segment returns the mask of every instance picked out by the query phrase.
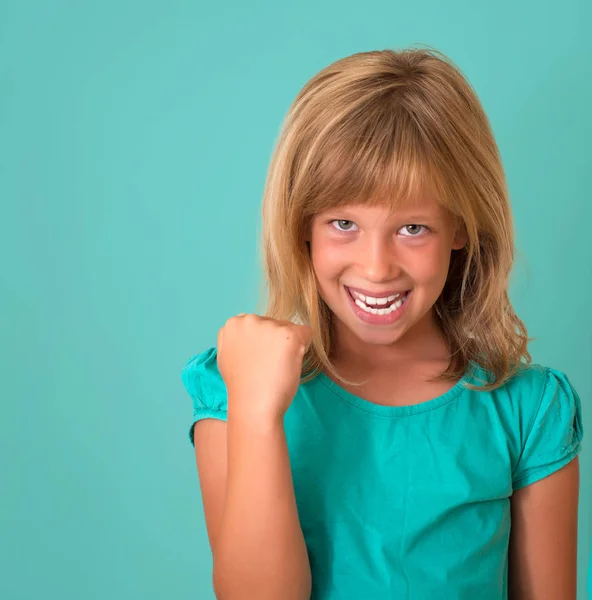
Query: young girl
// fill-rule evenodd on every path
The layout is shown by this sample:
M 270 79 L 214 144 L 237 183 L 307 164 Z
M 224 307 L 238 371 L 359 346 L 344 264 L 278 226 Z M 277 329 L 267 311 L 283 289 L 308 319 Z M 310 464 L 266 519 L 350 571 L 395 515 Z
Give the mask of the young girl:
M 182 370 L 182 380 L 193 401 L 193 424 L 188 435 L 194 446 L 213 561 L 214 592 L 222 599 L 423 600 L 575 599 L 579 472 L 578 460 L 583 434 L 580 398 L 564 372 L 530 362 L 527 330 L 512 308 L 507 291 L 515 250 L 508 190 L 499 153 L 486 115 L 472 87 L 449 59 L 434 49 L 361 52 L 329 64 L 303 87 L 289 111 L 272 159 L 263 199 L 263 258 L 269 297 L 264 313 L 232 316 L 219 331 L 217 345 L 191 357 Z

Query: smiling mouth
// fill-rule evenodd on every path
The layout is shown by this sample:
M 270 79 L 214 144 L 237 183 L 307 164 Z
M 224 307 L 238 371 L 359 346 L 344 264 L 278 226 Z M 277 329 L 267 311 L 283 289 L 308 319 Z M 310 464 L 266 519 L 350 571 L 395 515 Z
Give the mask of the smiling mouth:
M 391 301 L 380 305 L 370 305 L 353 295 L 347 286 L 344 286 L 346 292 L 349 297 L 348 302 L 356 315 L 361 321 L 371 325 L 390 325 L 395 323 L 400 320 L 403 316 L 411 294 L 413 290 L 409 290 Z
M 368 297 L 379 298 L 389 298 L 395 296 L 393 299 L 383 304 L 368 304 L 358 296 L 356 296 L 348 286 L 344 286 L 348 294 L 354 302 L 357 300 L 365 304 L 370 308 L 387 308 L 402 298 L 405 298 L 406 296 L 411 290 L 406 290 L 402 292 L 393 292 L 387 295 L 383 294 L 378 296 L 373 296 L 370 294 L 367 295 L 363 294 L 364 298 Z

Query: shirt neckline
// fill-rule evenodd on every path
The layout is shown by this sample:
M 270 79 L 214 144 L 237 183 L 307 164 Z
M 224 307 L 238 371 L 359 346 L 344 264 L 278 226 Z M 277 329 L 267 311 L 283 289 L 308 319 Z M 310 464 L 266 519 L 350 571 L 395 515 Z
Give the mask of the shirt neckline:
M 335 394 L 350 404 L 365 412 L 377 415 L 389 417 L 405 417 L 425 413 L 440 407 L 450 402 L 466 390 L 464 383 L 472 380 L 472 362 L 471 360 L 462 378 L 451 388 L 443 394 L 431 399 L 417 404 L 394 406 L 377 404 L 354 394 L 339 385 L 321 370 L 317 376 L 319 382 Z

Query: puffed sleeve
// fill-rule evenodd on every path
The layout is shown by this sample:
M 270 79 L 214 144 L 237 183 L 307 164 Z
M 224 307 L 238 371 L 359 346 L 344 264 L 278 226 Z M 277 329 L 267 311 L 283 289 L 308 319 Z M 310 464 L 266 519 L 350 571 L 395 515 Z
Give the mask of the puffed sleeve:
M 519 489 L 543 478 L 558 470 L 569 462 L 580 452 L 583 433 L 581 401 L 577 391 L 573 387 L 566 374 L 550 367 L 545 367 L 545 381 L 538 406 L 520 456 L 514 469 L 512 478 L 513 490 Z
M 194 446 L 193 431 L 195 423 L 201 419 L 212 418 L 227 421 L 227 393 L 224 381 L 218 369 L 217 360 L 217 347 L 212 347 L 191 357 L 180 371 L 183 384 L 192 400 L 193 414 L 193 422 L 189 430 L 189 440 Z

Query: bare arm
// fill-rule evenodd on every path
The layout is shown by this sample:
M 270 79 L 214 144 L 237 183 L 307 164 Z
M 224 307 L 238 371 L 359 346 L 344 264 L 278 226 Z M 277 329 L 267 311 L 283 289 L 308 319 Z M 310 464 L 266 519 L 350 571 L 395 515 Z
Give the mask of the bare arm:
M 209 471 L 205 461 L 198 461 L 209 533 L 214 565 L 213 582 L 216 595 L 219 600 L 250 600 L 254 598 L 265 600 L 309 600 L 311 592 L 311 576 L 307 550 L 298 517 L 283 422 L 228 417 L 227 428 L 227 474 L 225 482 L 220 483 L 220 474 Z M 195 430 L 196 452 L 206 456 L 205 445 L 199 442 L 198 423 Z M 214 426 L 201 426 L 206 440 L 205 427 L 213 430 Z M 221 423 L 215 423 L 216 430 L 222 431 Z M 213 441 L 210 433 L 208 443 Z
M 577 455 L 572 461 L 554 473 L 513 493 L 511 497 L 511 530 L 509 552 L 509 571 L 508 576 L 510 600 L 576 600 L 576 594 L 578 497 L 579 493 L 579 461 Z

